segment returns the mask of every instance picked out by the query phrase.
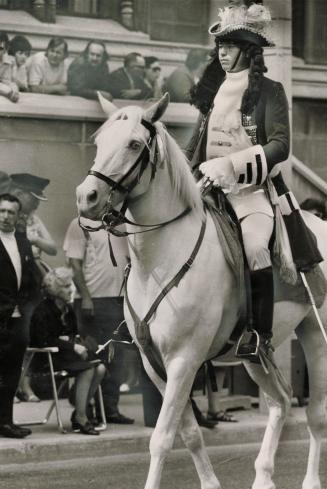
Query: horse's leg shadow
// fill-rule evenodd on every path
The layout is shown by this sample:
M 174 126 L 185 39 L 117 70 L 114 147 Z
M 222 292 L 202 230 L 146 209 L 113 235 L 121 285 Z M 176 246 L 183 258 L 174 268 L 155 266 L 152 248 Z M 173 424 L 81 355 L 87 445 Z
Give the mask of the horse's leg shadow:
M 201 483 L 201 489 L 220 489 L 220 484 L 215 476 L 204 445 L 201 431 L 196 421 L 191 407 L 188 401 L 195 374 L 197 368 L 192 369 L 190 362 L 180 358 L 177 358 L 170 363 L 167 372 L 167 385 L 156 375 L 146 359 L 143 359 L 145 369 L 152 380 L 161 392 L 163 396 L 163 402 L 156 426 L 152 434 L 149 447 L 151 459 L 145 489 L 159 489 L 164 463 L 167 456 L 172 448 L 177 431 L 181 422 L 181 431 L 182 437 L 187 447 L 191 452 Z
M 274 471 L 275 457 L 281 433 L 286 417 L 291 405 L 291 388 L 280 374 L 274 368 L 271 364 L 267 375 L 261 365 L 245 362 L 245 367 L 252 378 L 264 392 L 269 411 L 268 421 L 260 450 L 255 462 L 255 468 L 256 474 L 252 489 L 275 489 L 275 485 L 272 479 Z
M 321 489 L 321 484 L 319 474 L 319 470 L 322 439 L 327 433 L 327 415 L 326 411 L 327 389 L 327 346 L 312 314 L 301 323 L 301 325 L 297 328 L 296 333 L 303 348 L 305 355 L 308 368 L 309 378 L 310 397 L 309 404 L 306 411 L 308 424 L 308 429 L 310 436 L 310 444 L 306 475 L 305 476 L 302 487 L 304 489 Z M 327 316 L 327 306 L 325 306 L 325 311 L 321 310 L 320 314 L 322 318 Z

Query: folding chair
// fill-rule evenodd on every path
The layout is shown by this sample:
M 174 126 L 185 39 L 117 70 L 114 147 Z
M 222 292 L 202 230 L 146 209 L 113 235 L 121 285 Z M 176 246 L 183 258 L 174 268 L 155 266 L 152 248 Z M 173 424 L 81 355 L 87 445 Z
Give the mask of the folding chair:
M 21 377 L 21 383 L 26 375 L 35 354 L 40 353 L 47 355 L 48 363 L 53 395 L 53 400 L 48 410 L 44 419 L 31 422 L 24 422 L 19 424 L 26 425 L 42 425 L 48 422 L 53 411 L 55 408 L 58 428 L 61 433 L 67 433 L 67 430 L 63 426 L 60 408 L 59 397 L 65 386 L 67 386 L 69 379 L 74 377 L 65 370 L 55 371 L 53 364 L 52 355 L 59 351 L 57 347 L 34 348 L 30 347 L 25 351 L 28 355 Z M 98 430 L 101 431 L 106 429 L 107 425 L 104 407 L 102 391 L 100 384 L 98 390 L 98 396 L 102 423 Z M 57 389 L 56 379 L 60 379 L 61 381 Z

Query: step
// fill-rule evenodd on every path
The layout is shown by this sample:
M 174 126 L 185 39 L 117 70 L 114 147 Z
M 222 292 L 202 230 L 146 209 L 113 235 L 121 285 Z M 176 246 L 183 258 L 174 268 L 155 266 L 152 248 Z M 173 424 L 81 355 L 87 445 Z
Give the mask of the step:
M 104 19 L 84 18 L 58 15 L 54 24 L 41 22 L 28 13 L 22 10 L 11 10 L 1 9 L 1 24 L 6 26 L 6 31 L 11 35 L 22 34 L 27 36 L 30 41 L 35 52 L 45 50 L 50 38 L 54 36 L 61 36 L 67 40 L 69 47 L 69 58 L 72 59 L 83 51 L 88 41 L 94 38 L 96 32 L 96 38 L 105 42 L 110 56 L 109 66 L 111 71 L 121 66 L 123 58 L 127 53 L 134 51 L 140 52 L 145 56 L 157 56 L 161 61 L 164 76 L 168 76 L 173 69 L 184 62 L 187 53 L 191 47 L 196 47 L 197 45 L 165 41 L 159 41 L 151 40 L 148 34 L 137 31 L 130 31 L 114 20 Z
M 135 418 L 135 425 L 119 425 L 109 424 L 107 430 L 95 437 L 72 433 L 62 434 L 58 431 L 55 418 L 51 418 L 49 424 L 32 428 L 34 433 L 29 437 L 17 440 L 1 438 L 0 449 L 0 466 L 10 464 L 53 461 L 58 460 L 69 460 L 73 458 L 87 458 L 91 452 L 93 457 L 148 452 L 149 440 L 154 429 L 144 427 L 142 401 L 140 394 L 121 395 L 120 409 L 123 414 Z M 259 413 L 258 409 L 252 409 L 234 411 L 233 416 L 238 419 L 238 423 L 220 423 L 212 430 L 201 428 L 207 446 L 231 445 L 243 443 L 257 443 L 262 440 L 268 416 Z M 286 441 L 293 440 L 308 440 L 304 408 L 293 408 L 282 434 L 282 439 Z M 33 421 L 47 410 L 47 400 L 40 403 L 21 403 L 15 406 L 15 422 Z M 69 420 L 72 408 L 66 400 L 61 400 L 62 415 L 65 425 L 69 430 L 70 426 Z M 206 401 L 205 396 L 196 396 L 197 403 L 202 407 Z M 177 435 L 174 448 L 183 448 L 181 439 Z

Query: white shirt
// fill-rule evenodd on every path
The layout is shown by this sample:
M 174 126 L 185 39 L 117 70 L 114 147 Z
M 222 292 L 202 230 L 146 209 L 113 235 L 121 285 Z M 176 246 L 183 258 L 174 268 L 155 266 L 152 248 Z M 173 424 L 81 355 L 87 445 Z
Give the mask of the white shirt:
M 31 56 L 28 73 L 29 83 L 31 86 L 46 85 L 66 84 L 67 80 L 68 60 L 65 60 L 58 66 L 53 67 L 53 66 L 49 64 L 46 54 L 42 52 L 38 52 Z
M 127 263 L 128 250 L 126 238 L 110 237 L 114 254 L 117 262 L 117 267 L 113 266 L 110 256 L 107 232 L 102 230 L 92 233 L 87 237 L 80 227 L 76 217 L 71 223 L 67 231 L 64 243 L 64 249 L 67 258 L 79 259 L 83 261 L 83 272 L 86 285 L 92 298 L 118 297 L 123 280 L 124 273 L 124 269 Z M 76 298 L 80 296 L 76 292 Z
M 16 274 L 17 280 L 18 289 L 20 288 L 22 276 L 22 268 L 21 259 L 18 248 L 17 243 L 14 232 L 5 233 L 0 230 L 0 238 L 10 258 L 14 268 Z M 20 315 L 17 305 L 11 317 L 20 317 Z

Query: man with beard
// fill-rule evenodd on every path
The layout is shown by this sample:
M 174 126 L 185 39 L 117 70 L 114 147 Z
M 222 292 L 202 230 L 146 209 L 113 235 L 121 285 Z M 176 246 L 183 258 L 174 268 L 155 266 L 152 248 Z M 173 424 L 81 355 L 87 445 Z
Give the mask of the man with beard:
M 101 91 L 103 96 L 111 100 L 112 97 L 108 90 L 108 84 L 109 70 L 107 60 L 108 62 L 109 57 L 104 43 L 96 40 L 91 40 L 87 45 L 85 49 L 71 64 L 68 71 L 68 88 L 71 94 L 91 99 L 97 99 L 97 91 Z

